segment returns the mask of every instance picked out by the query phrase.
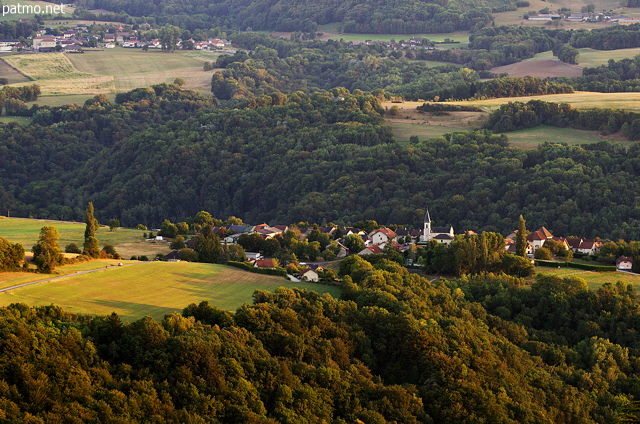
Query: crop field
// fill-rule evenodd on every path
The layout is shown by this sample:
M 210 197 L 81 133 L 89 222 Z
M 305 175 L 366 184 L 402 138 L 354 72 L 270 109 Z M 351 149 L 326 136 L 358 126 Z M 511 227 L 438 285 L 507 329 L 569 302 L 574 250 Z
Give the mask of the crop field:
M 633 285 L 636 289 L 640 288 L 640 275 L 622 272 L 598 272 L 567 268 L 536 267 L 536 273 L 553 274 L 563 277 L 567 276 L 571 276 L 583 278 L 587 283 L 591 290 L 596 290 L 606 283 L 610 283 L 614 284 L 619 281 Z
M 3 77 L 8 79 L 8 84 L 22 83 L 32 81 L 23 74 L 19 72 L 2 59 L 2 55 L 0 55 L 0 75 Z
M 510 76 L 518 77 L 531 76 L 542 78 L 565 77 L 578 77 L 582 76 L 582 67 L 577 65 L 572 65 L 564 63 L 553 57 L 549 51 L 535 56 L 536 57 L 512 64 L 492 68 L 491 72 L 498 74 L 502 73 L 506 73 Z
M 27 252 L 37 242 L 40 230 L 43 226 L 54 226 L 58 231 L 60 236 L 59 243 L 62 249 L 68 244 L 73 242 L 81 247 L 84 240 L 85 224 L 60 221 L 0 217 L 0 236 L 12 242 L 22 244 Z M 143 231 L 134 229 L 120 228 L 114 231 L 109 231 L 108 227 L 102 226 L 96 234 L 101 247 L 105 244 L 112 244 L 125 259 L 134 256 L 145 255 L 152 259 L 157 253 L 169 253 L 170 249 L 165 242 L 148 242 L 143 240 Z
M 474 100 L 467 102 L 461 102 L 455 104 L 470 104 L 482 107 L 488 110 L 495 110 L 505 103 L 518 101 L 525 102 L 535 99 L 550 102 L 568 103 L 577 108 L 583 109 L 594 108 L 606 108 L 623 109 L 631 111 L 640 111 L 640 93 L 627 92 L 623 93 L 608 93 L 578 92 L 567 94 L 548 95 L 521 97 L 491 99 L 487 100 Z M 417 102 L 404 102 L 407 103 L 415 103 L 415 107 L 423 103 Z
M 195 51 L 179 51 L 168 53 L 157 50 L 150 50 L 145 52 L 140 49 L 126 49 L 118 47 L 101 51 L 87 51 L 83 54 L 71 54 L 67 56 L 75 68 L 81 72 L 114 78 L 115 91 L 120 92 L 163 82 L 171 82 L 178 77 L 185 79 L 185 88 L 206 92 L 210 92 L 212 72 L 203 72 L 203 65 L 205 61 L 215 61 L 218 55 L 214 53 Z
M 0 307 L 19 302 L 31 305 L 58 305 L 71 312 L 103 315 L 117 312 L 124 321 L 132 321 L 148 315 L 159 320 L 166 314 L 180 311 L 191 303 L 198 303 L 204 300 L 223 309 L 233 311 L 245 303 L 252 303 L 252 295 L 255 290 L 273 291 L 279 287 L 294 287 L 330 294 L 335 297 L 339 297 L 340 289 L 334 286 L 329 286 L 312 283 L 293 283 L 281 277 L 256 274 L 221 265 L 181 262 L 151 262 L 109 269 L 92 273 L 67 277 L 49 282 L 40 283 L 0 294 Z
M 5 66 L 10 69 L 10 65 L 21 72 L 12 71 L 17 75 L 23 74 L 33 81 L 17 81 L 22 85 L 36 83 L 41 86 L 42 94 L 36 103 L 52 106 L 74 103 L 81 104 L 87 99 L 97 94 L 105 94 L 112 98 L 117 93 L 164 82 L 171 82 L 178 77 L 185 79 L 185 88 L 209 94 L 212 72 L 206 72 L 202 69 L 204 61 L 215 61 L 219 54 L 194 51 L 180 51 L 168 53 L 157 50 L 144 52 L 140 49 L 113 48 L 102 51 L 87 51 L 82 54 L 67 54 L 59 53 L 8 55 L 4 56 Z
M 113 77 L 94 75 L 77 70 L 64 53 L 41 53 L 41 54 L 15 55 L 3 57 L 5 61 L 28 77 L 34 82 L 41 86 L 42 96 L 49 96 L 73 94 L 99 94 L 112 92 L 114 88 Z M 32 82 L 20 84 L 26 85 Z

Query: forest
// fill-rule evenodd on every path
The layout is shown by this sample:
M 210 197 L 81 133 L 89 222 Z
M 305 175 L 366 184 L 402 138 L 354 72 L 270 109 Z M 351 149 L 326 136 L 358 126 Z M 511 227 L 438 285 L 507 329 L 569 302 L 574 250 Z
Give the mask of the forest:
M 339 22 L 346 32 L 377 33 L 436 33 L 477 28 L 493 23 L 492 10 L 516 10 L 516 1 L 476 0 L 467 2 L 463 5 L 435 0 L 403 1 L 390 3 L 380 0 L 350 0 L 342 2 L 298 0 L 288 2 L 276 1 L 225 0 L 213 2 L 202 0 L 174 1 L 153 1 L 151 8 L 148 1 L 134 0 L 80 0 L 75 3 L 82 8 L 77 14 L 83 14 L 85 9 L 105 9 L 115 12 L 125 12 L 131 16 L 144 17 L 147 22 L 175 25 L 187 30 L 208 29 L 213 26 L 224 27 L 236 30 L 266 30 L 315 32 L 320 25 Z
M 338 423 L 366 422 L 439 423 L 482 422 L 519 423 L 607 423 L 632 421 L 638 412 L 638 300 L 633 287 L 609 284 L 592 293 L 580 278 L 542 276 L 526 291 L 521 278 L 487 274 L 433 283 L 384 258 L 372 263 L 354 255 L 341 263 L 342 299 L 283 287 L 272 293 L 255 291 L 253 303 L 230 313 L 203 302 L 186 306 L 182 313 L 169 314 L 160 322 L 147 318 L 124 324 L 117 315 L 92 317 L 72 314 L 54 306 L 32 308 L 19 304 L 0 309 L 3 352 L 0 368 L 0 400 L 6 422 L 57 421 L 72 417 L 82 421 L 122 422 L 160 420 L 164 422 L 283 423 L 327 422 Z
M 115 104 L 98 97 L 84 106 L 39 107 L 30 126 L 11 123 L 0 126 L 0 199 L 13 216 L 81 220 L 88 200 L 95 203 L 97 218 L 104 222 L 116 217 L 126 226 L 158 227 L 165 218 L 178 223 L 204 209 L 216 216 L 238 216 L 246 222 L 292 223 L 300 221 L 349 224 L 362 219 L 376 219 L 380 224 L 419 225 L 427 205 L 443 224 L 452 224 L 457 230 L 492 231 L 508 234 L 515 228 L 519 214 L 524 214 L 533 225 L 544 225 L 560 234 L 640 240 L 640 208 L 633 183 L 640 173 L 639 144 L 624 146 L 604 142 L 580 146 L 545 144 L 534 150 L 509 149 L 508 137 L 483 131 L 457 133 L 405 145 L 394 142 L 377 96 L 340 89 L 312 94 L 297 92 L 280 97 L 258 96 L 255 103 L 235 101 L 235 109 L 218 107 L 209 99 L 170 83 L 124 93 Z

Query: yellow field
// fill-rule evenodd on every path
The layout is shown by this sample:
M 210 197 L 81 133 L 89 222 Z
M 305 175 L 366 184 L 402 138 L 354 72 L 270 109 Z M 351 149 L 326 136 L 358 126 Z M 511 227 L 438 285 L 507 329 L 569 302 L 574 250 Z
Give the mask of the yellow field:
M 97 94 L 106 94 L 112 97 L 117 93 L 164 82 L 171 82 L 179 77 L 185 79 L 185 88 L 199 91 L 206 94 L 210 92 L 210 84 L 212 72 L 206 72 L 202 70 L 204 61 L 215 61 L 219 54 L 215 53 L 192 51 L 180 51 L 168 53 L 157 50 L 144 52 L 140 49 L 117 48 L 100 51 L 87 51 L 81 54 L 50 53 L 10 55 L 3 56 L 6 69 L 10 65 L 32 80 L 28 82 L 22 82 L 14 85 L 26 85 L 34 82 L 41 86 L 42 95 L 36 103 L 53 106 L 74 103 L 82 104 L 85 100 Z M 15 75 L 21 75 L 14 70 Z
M 17 55 L 7 56 L 3 59 L 10 65 L 17 69 L 40 86 L 43 96 L 79 94 L 97 94 L 108 93 L 114 90 L 114 82 L 112 77 L 94 75 L 78 71 L 64 53 L 39 53 L 41 54 Z M 27 85 L 32 82 L 17 84 L 18 85 Z
M 107 269 L 91 273 L 66 277 L 13 290 L 0 294 L 0 306 L 6 306 L 12 303 L 25 303 L 29 305 L 58 305 L 71 312 L 105 315 L 115 311 L 127 322 L 147 316 L 160 320 L 166 314 L 180 311 L 191 303 L 198 303 L 205 300 L 223 309 L 233 311 L 245 303 L 252 303 L 252 294 L 256 289 L 274 291 L 280 286 L 295 287 L 339 296 L 340 288 L 306 282 L 293 283 L 282 277 L 257 274 L 221 265 L 181 262 L 151 262 Z M 21 277 L 24 273 L 14 273 Z

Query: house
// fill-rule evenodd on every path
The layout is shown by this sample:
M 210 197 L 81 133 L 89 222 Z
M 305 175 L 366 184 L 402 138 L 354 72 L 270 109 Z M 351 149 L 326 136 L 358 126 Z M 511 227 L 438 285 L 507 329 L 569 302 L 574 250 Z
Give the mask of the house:
M 276 266 L 273 259 L 259 259 L 254 262 L 254 266 L 258 268 L 275 268 Z
M 547 239 L 553 239 L 553 235 L 544 227 L 542 227 L 537 230 L 532 232 L 527 236 L 526 240 L 532 244 L 534 252 L 539 248 L 543 246 Z
M 15 46 L 20 43 L 19 40 L 3 39 L 5 40 L 0 40 L 0 52 L 2 52 L 11 51 L 14 47 Z
M 577 252 L 592 255 L 596 254 L 599 250 L 600 246 L 600 243 L 593 240 L 583 240 L 580 244 L 577 249 Z
M 381 248 L 380 247 L 376 245 L 372 245 L 372 246 L 367 247 L 358 253 L 359 256 L 363 256 L 373 254 L 381 254 L 383 253 Z
M 33 40 L 32 49 L 35 51 L 41 51 L 44 49 L 54 49 L 56 45 L 56 38 L 52 36 L 43 36 L 41 37 L 34 37 Z
M 631 270 L 633 266 L 633 259 L 632 257 L 620 256 L 620 257 L 616 259 L 616 268 L 619 270 Z
M 509 253 L 516 254 L 516 245 L 515 241 L 509 238 L 507 238 L 506 240 L 505 238 L 506 245 L 506 249 Z M 534 250 L 533 245 L 529 242 L 527 242 L 525 252 L 527 256 L 532 256 Z
M 173 251 L 163 257 L 163 260 L 169 262 L 178 262 L 180 261 L 179 256 L 179 250 L 173 250 Z
M 263 259 L 263 255 L 261 253 L 253 252 L 246 252 L 245 255 L 247 260 L 250 261 L 256 261 L 262 259 Z
M 451 244 L 454 239 L 455 238 L 451 235 L 447 233 L 441 233 L 443 234 L 438 234 L 432 238 L 440 243 L 447 245 L 447 246 Z
M 371 232 L 368 236 L 368 238 L 373 245 L 378 245 L 389 242 L 390 240 L 394 240 L 396 238 L 396 234 L 393 230 L 386 228 L 381 228 Z
M 432 227 L 430 216 L 428 208 L 425 215 L 422 237 L 420 241 L 427 242 L 433 239 L 437 239 L 437 236 L 446 234 L 450 236 L 452 241 L 454 234 L 454 230 L 452 226 L 446 227 Z M 448 237 L 444 239 L 449 240 Z M 440 240 L 444 240 L 442 237 Z
M 577 251 L 580 245 L 584 240 L 581 238 L 574 237 L 570 237 L 565 239 L 569 247 L 569 249 L 575 252 Z
M 299 276 L 301 280 L 305 281 L 318 282 L 319 280 L 319 275 L 316 270 L 315 270 L 310 267 L 308 267 L 301 272 L 300 272 Z
M 418 241 L 423 232 L 417 229 L 395 229 L 396 235 L 397 235 L 395 241 L 398 242 L 402 238 L 406 243 L 411 242 Z

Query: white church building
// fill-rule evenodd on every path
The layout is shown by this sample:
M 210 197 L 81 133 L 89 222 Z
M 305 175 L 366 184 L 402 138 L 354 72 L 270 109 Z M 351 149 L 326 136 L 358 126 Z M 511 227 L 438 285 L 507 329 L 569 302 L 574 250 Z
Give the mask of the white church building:
M 423 242 L 428 242 L 433 239 L 434 239 L 441 243 L 448 245 L 453 241 L 454 237 L 454 230 L 452 226 L 444 227 L 433 227 L 431 221 L 430 216 L 428 208 L 425 215 L 423 233 L 421 240 Z

